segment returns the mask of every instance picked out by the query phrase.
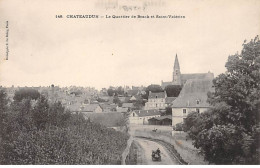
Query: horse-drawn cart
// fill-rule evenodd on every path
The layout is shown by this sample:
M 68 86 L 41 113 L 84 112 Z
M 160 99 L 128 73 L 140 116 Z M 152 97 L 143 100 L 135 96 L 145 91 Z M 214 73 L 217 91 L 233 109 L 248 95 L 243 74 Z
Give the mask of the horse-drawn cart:
M 161 157 L 160 153 L 159 153 L 156 151 L 152 151 L 152 161 L 161 161 Z

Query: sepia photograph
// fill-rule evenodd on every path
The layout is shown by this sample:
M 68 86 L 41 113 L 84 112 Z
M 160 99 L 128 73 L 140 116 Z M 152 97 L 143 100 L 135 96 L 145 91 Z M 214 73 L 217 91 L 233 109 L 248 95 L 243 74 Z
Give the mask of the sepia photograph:
M 260 165 L 260 0 L 91 0 L 0 0 L 0 165 L 150 165 L 209 165 Z

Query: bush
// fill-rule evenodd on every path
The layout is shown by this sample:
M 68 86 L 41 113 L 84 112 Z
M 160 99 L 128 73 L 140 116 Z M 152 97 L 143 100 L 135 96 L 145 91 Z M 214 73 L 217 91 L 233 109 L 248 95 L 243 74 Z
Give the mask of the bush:
M 175 130 L 178 131 L 183 131 L 183 123 L 180 123 L 176 124 Z

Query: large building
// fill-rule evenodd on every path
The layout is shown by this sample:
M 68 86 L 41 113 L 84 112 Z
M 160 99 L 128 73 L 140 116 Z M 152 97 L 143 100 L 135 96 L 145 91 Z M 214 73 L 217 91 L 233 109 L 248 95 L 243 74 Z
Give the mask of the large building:
M 167 105 L 166 104 L 166 100 L 167 96 L 166 91 L 162 92 L 154 93 L 150 91 L 149 94 L 148 98 L 148 102 L 145 103 L 145 110 L 156 109 L 165 109 Z
M 172 108 L 172 125 L 174 126 L 179 123 L 183 123 L 188 114 L 192 112 L 202 113 L 209 109 L 210 107 L 209 103 L 207 101 L 207 93 L 210 92 L 214 92 L 213 84 L 212 81 L 213 77 L 212 79 L 191 79 L 186 82 L 182 90 L 177 98 L 173 101 Z
M 177 53 L 176 55 L 173 70 L 172 81 L 168 82 L 165 82 L 161 81 L 161 85 L 163 89 L 164 88 L 169 85 L 183 85 L 190 79 L 212 79 L 214 78 L 214 74 L 210 72 L 206 73 L 197 73 L 185 74 L 181 74 L 180 66 L 179 63 Z
M 148 120 L 155 117 L 160 117 L 161 112 L 160 114 L 159 110 L 153 109 L 155 110 L 137 110 L 130 112 L 129 117 L 129 124 L 134 124 L 141 125 L 148 124 Z

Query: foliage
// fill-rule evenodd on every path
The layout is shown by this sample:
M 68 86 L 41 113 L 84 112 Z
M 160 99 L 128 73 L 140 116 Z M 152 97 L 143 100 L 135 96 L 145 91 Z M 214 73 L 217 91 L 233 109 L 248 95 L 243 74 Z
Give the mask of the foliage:
M 119 86 L 121 87 L 117 87 L 116 89 L 110 88 L 107 90 L 107 93 L 109 96 L 113 96 L 124 95 L 124 91 L 123 87 Z
M 260 42 L 257 35 L 255 39 L 243 44 L 243 49 L 241 54 L 230 55 L 226 64 L 227 71 L 225 74 L 221 74 L 213 80 L 216 92 L 207 94 L 209 97 L 208 101 L 213 107 L 207 112 L 200 115 L 191 114 L 186 118 L 185 126 L 194 142 L 195 147 L 200 148 L 204 152 L 206 160 L 216 164 L 259 164 L 259 149 L 260 121 L 259 119 L 260 109 Z
M 165 90 L 167 94 L 167 97 L 178 97 L 179 94 L 182 88 L 181 85 L 169 85 L 165 87 Z
M 101 124 L 104 126 L 109 127 L 113 127 L 124 126 L 126 125 L 124 119 L 125 121 L 125 114 L 120 113 L 116 112 L 106 112 L 104 113 L 90 113 L 84 114 L 86 118 L 90 119 L 90 121 Z
M 165 110 L 165 115 L 172 115 L 172 108 L 171 107 L 167 107 L 165 108 L 166 112 Z
M 15 94 L 13 99 L 16 101 L 20 101 L 25 98 L 32 99 L 36 100 L 37 99 L 40 97 L 40 94 L 37 90 L 29 88 L 22 88 L 17 91 L 15 91 Z
M 0 164 L 83 164 L 121 164 L 121 155 L 126 146 L 128 135 L 105 127 L 99 124 L 94 123 L 89 120 L 85 120 L 82 114 L 72 114 L 64 109 L 60 102 L 58 102 L 51 104 L 41 95 L 33 106 L 31 98 L 25 98 L 19 101 L 15 101 L 8 106 L 5 92 L 0 89 L 0 115 L 5 114 L 1 120 L 6 124 L 2 124 L 0 138 Z
M 176 123 L 175 130 L 176 131 L 183 131 L 183 123 L 178 123 L 177 125 Z
M 141 97 L 140 99 L 138 99 L 134 101 L 133 100 L 134 109 L 137 110 L 141 110 L 145 105 L 146 100 L 145 102 Z
M 107 101 L 101 98 L 98 98 L 97 101 L 102 103 L 103 102 L 107 102 Z
M 122 103 L 118 97 L 116 95 L 113 99 L 113 103 L 117 104 L 119 107 L 122 107 Z
M 71 94 L 75 94 L 73 95 L 78 96 L 82 95 L 82 91 L 80 90 L 76 90 L 70 93 Z

